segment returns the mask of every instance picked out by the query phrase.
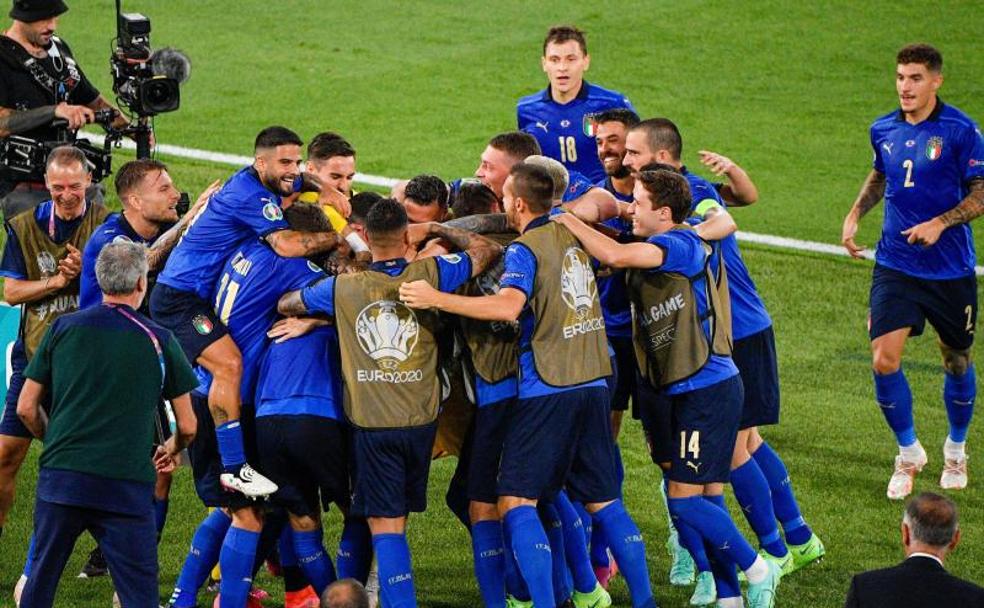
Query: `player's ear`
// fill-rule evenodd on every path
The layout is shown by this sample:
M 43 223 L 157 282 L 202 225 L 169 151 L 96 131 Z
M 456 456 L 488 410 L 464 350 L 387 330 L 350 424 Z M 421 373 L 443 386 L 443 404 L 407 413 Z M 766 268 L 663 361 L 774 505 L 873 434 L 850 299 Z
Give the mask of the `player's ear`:
M 586 73 L 589 69 L 590 65 L 590 56 L 589 54 L 585 54 L 585 59 L 584 57 L 585 65 L 584 70 Z
M 544 72 L 547 72 L 547 59 L 544 55 L 544 57 L 541 57 L 541 67 Z

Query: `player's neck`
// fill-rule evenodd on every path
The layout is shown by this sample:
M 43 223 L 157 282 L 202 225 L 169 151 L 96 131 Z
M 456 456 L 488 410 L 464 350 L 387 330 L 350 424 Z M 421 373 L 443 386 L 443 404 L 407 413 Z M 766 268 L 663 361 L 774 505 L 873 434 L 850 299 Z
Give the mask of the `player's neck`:
M 146 240 L 151 240 L 160 234 L 160 229 L 159 225 L 144 218 L 136 213 L 129 212 L 129 210 L 123 210 L 123 216 L 136 233 Z
M 554 89 L 551 84 L 550 91 L 551 99 L 555 102 L 561 105 L 565 105 L 576 99 L 584 85 L 583 78 L 575 87 L 571 87 L 568 91 L 562 93 Z
M 616 192 L 623 195 L 631 195 L 633 191 L 635 181 L 631 174 L 621 178 L 611 176 L 611 182 Z
M 103 294 L 103 304 L 125 305 L 137 310 L 142 302 L 143 293 L 139 291 L 136 291 L 130 294 L 116 295 Z
M 938 97 L 934 95 L 930 103 L 914 112 L 904 114 L 906 122 L 913 125 L 919 124 L 927 119 L 935 110 L 939 102 Z

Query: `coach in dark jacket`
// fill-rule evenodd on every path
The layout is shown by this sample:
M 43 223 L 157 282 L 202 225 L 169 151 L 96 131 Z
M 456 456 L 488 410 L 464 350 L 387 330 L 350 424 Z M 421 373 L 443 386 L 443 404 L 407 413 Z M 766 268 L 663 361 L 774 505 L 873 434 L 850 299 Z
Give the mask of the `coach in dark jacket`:
M 960 538 L 956 506 L 951 500 L 932 493 L 922 493 L 908 504 L 901 524 L 902 540 L 906 555 L 905 561 L 894 567 L 862 573 L 853 578 L 845 604 L 845 608 L 880 607 L 889 606 L 898 608 L 949 607 L 984 608 L 984 588 L 949 574 L 943 564 L 946 555 L 956 547 Z

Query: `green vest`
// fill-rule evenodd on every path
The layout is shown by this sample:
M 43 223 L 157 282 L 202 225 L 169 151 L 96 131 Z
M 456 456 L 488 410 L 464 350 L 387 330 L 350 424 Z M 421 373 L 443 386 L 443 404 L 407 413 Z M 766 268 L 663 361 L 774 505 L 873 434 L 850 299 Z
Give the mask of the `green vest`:
M 97 227 L 103 223 L 109 212 L 104 206 L 90 203 L 79 225 L 67 241 L 60 244 L 54 243 L 46 232 L 36 222 L 34 209 L 23 212 L 10 220 L 9 225 L 17 237 L 27 270 L 27 280 L 34 281 L 47 279 L 57 274 L 57 262 L 68 254 L 67 244 L 71 244 L 81 251 Z M 31 358 L 47 329 L 57 317 L 78 310 L 80 287 L 77 277 L 63 289 L 42 299 L 24 303 L 20 332 L 24 341 L 27 358 Z
M 653 386 L 663 387 L 693 376 L 708 362 L 711 353 L 730 357 L 732 350 L 729 309 L 722 304 L 721 287 L 725 290 L 723 296 L 727 298 L 727 280 L 723 263 L 719 264 L 721 274 L 716 281 L 710 268 L 711 245 L 703 243 L 707 258 L 701 271 L 690 277 L 678 273 L 650 272 L 640 269 L 630 269 L 627 277 L 629 294 L 633 315 L 633 335 L 637 361 L 640 372 Z M 694 283 L 702 279 L 708 308 L 704 314 L 699 313 Z M 701 324 L 706 320 L 711 320 L 711 338 L 709 341 Z M 693 230 L 690 226 L 680 225 L 672 230 Z
M 400 275 L 393 276 L 372 270 L 353 274 L 339 275 L 335 280 L 335 316 L 340 346 L 343 377 L 345 383 L 344 408 L 349 421 L 356 427 L 371 429 L 385 429 L 417 427 L 431 423 L 437 418 L 441 394 L 441 388 L 437 372 L 438 354 L 436 335 L 438 316 L 434 310 L 413 310 L 400 302 L 398 290 L 402 283 L 423 279 L 436 288 L 440 285 L 436 260 L 430 258 L 408 264 Z
M 549 385 L 562 387 L 585 383 L 611 375 L 612 371 L 607 349 L 607 340 L 597 287 L 589 256 L 584 252 L 579 242 L 566 228 L 554 221 L 526 232 L 515 240 L 532 251 L 537 263 L 533 292 L 528 303 L 534 315 L 535 323 L 530 346 L 533 354 L 535 367 L 542 380 Z

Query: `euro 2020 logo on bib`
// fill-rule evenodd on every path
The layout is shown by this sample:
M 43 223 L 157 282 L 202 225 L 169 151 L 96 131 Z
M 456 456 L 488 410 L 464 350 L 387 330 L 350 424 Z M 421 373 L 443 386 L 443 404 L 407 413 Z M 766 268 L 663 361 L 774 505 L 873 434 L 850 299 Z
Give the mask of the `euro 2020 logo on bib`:
M 593 303 L 597 295 L 597 289 L 594 274 L 590 266 L 590 261 L 586 253 L 578 247 L 572 246 L 565 251 L 562 266 L 561 287 L 563 300 L 576 314 L 579 319 L 583 319 L 589 315 L 592 309 Z
M 395 369 L 409 358 L 418 341 L 419 327 L 414 311 L 401 302 L 389 300 L 380 300 L 370 304 L 361 310 L 356 319 L 356 334 L 360 345 L 365 352 L 384 369 L 391 370 Z

